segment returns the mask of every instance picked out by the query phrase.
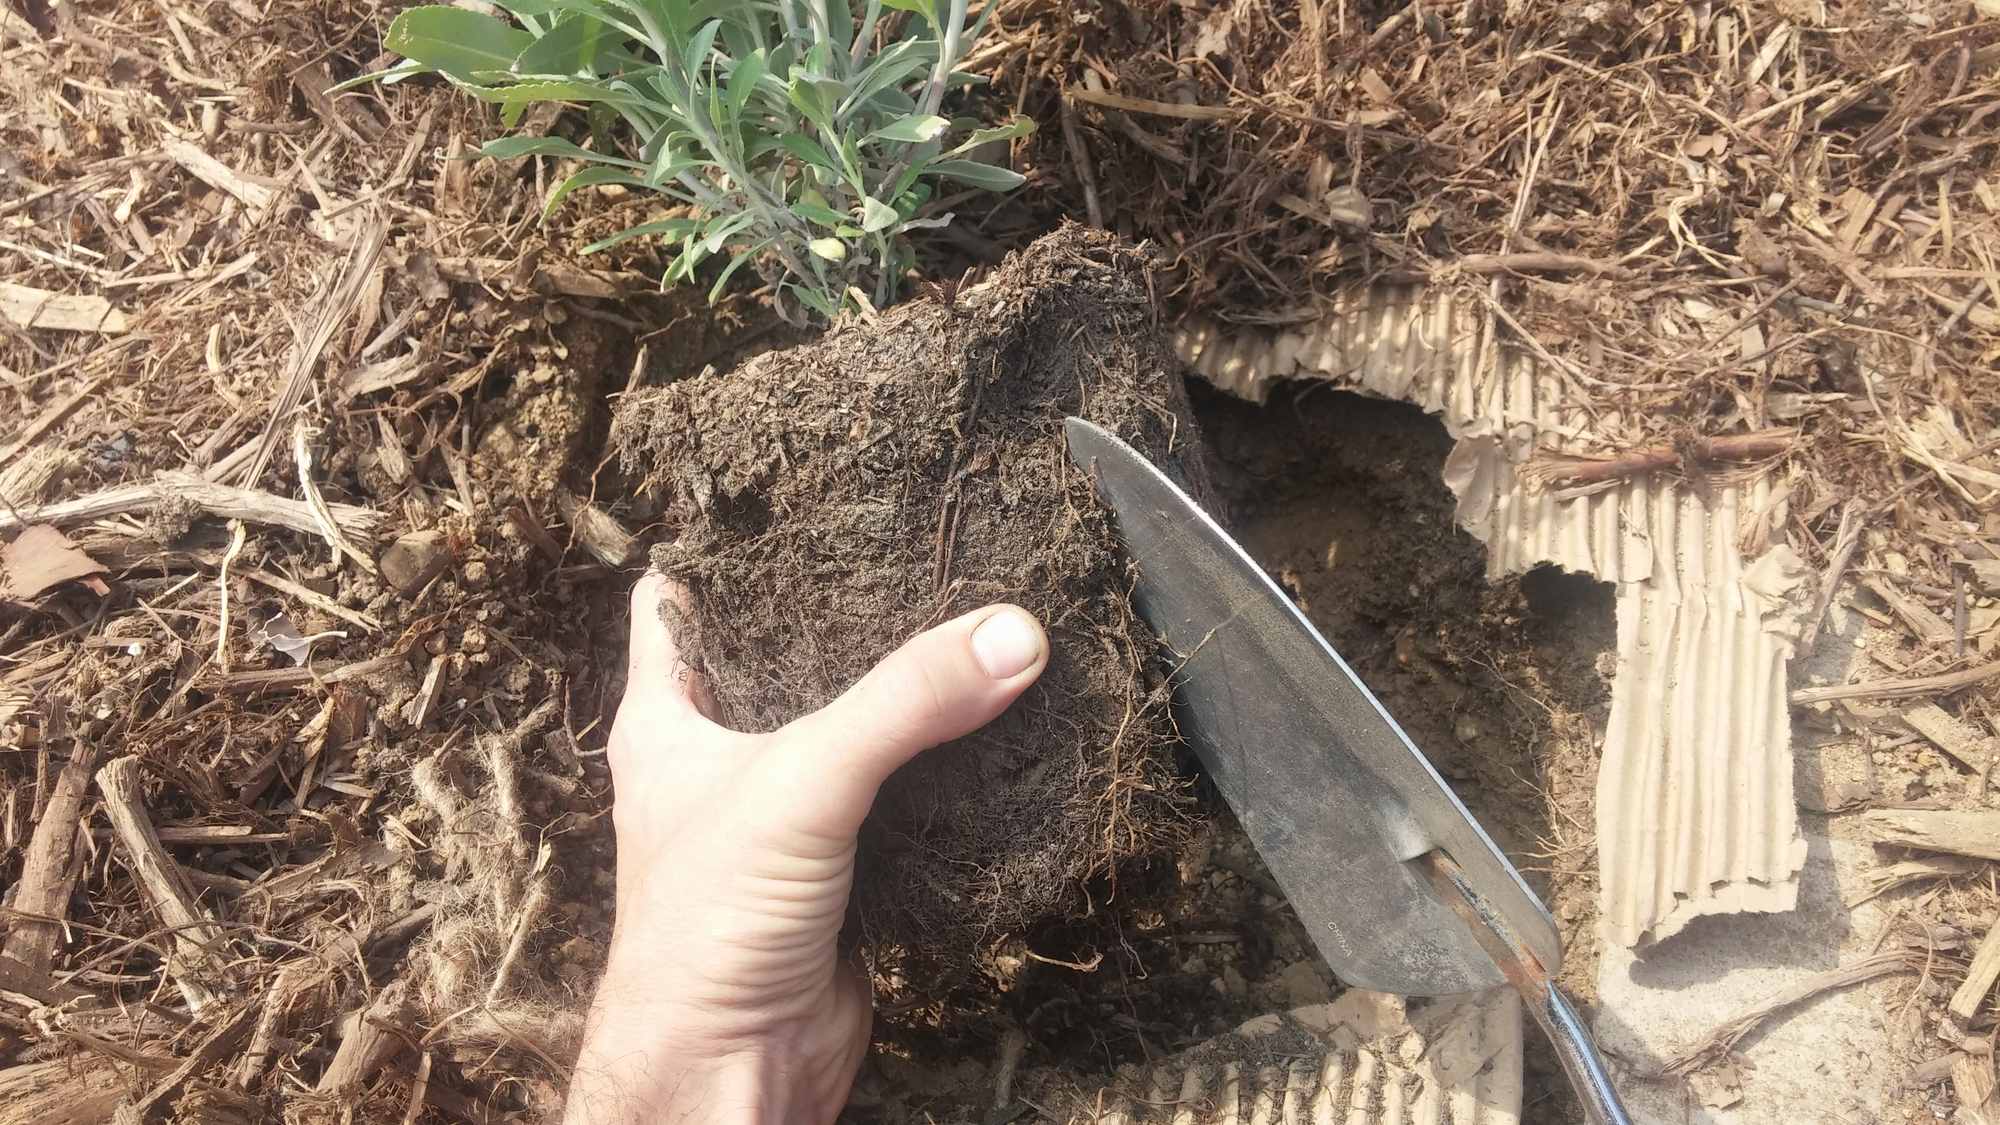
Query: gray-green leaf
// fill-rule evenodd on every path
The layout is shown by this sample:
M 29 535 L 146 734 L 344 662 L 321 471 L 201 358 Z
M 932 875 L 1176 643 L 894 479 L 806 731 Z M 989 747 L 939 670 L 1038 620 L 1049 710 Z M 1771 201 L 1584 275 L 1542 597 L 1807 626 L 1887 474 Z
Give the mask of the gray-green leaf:
M 720 20 L 711 20 L 699 29 L 686 45 L 684 56 L 684 61 L 690 80 L 698 81 L 709 57 L 712 46 L 721 26 Z
M 727 78 L 727 121 L 734 123 L 741 119 L 742 113 L 766 71 L 766 53 L 759 49 L 738 60 Z
M 847 221 L 845 216 L 830 207 L 814 192 L 812 198 L 803 198 L 791 205 L 793 213 L 812 222 L 828 227 L 835 227 Z
M 1025 136 L 1035 132 L 1036 124 L 1031 118 L 1017 116 L 1004 125 L 975 130 L 964 141 L 947 152 L 946 156 L 955 156 L 972 150 L 984 144 Z
M 593 15 L 577 12 L 569 12 L 560 16 L 550 28 L 519 55 L 512 65 L 516 73 L 527 75 L 571 75 L 581 72 L 594 72 L 601 54 L 623 37 Z
M 779 144 L 792 155 L 805 162 L 833 171 L 838 170 L 832 158 L 819 144 L 803 134 L 785 134 L 778 138 Z
M 1025 182 L 1025 177 L 1010 170 L 971 160 L 939 160 L 924 167 L 924 174 L 935 174 L 993 191 L 1008 191 Z
M 788 86 L 788 97 L 792 104 L 812 123 L 822 129 L 832 129 L 830 115 L 817 87 L 804 76 L 794 75 Z
M 863 232 L 874 233 L 890 228 L 898 221 L 899 217 L 895 210 L 870 196 L 863 196 Z
M 921 14 L 934 27 L 939 23 L 935 0 L 882 0 L 884 7 Z
M 635 238 L 661 236 L 671 239 L 677 239 L 688 233 L 698 225 L 694 219 L 678 218 L 640 224 L 591 243 L 582 248 L 582 254 L 594 254 Z
M 637 187 L 648 187 L 643 180 L 622 169 L 598 166 L 584 169 L 569 177 L 551 191 L 543 209 L 544 221 L 548 218 L 567 195 L 581 188 L 613 184 Z
M 771 239 L 766 239 L 734 256 L 718 277 L 708 293 L 708 302 L 712 305 L 716 303 L 729 279 L 741 266 L 770 245 Z
M 515 59 L 535 41 L 531 34 L 483 14 L 450 6 L 426 5 L 405 10 L 396 17 L 383 41 L 384 48 L 462 81 L 470 81 L 474 71 L 510 69 Z
M 495 139 L 484 144 L 480 151 L 482 155 L 499 159 L 510 159 L 531 156 L 546 156 L 565 157 L 645 171 L 648 166 L 644 163 L 588 150 L 562 138 L 518 136 Z
M 948 118 L 932 115 L 918 115 L 900 119 L 869 134 L 865 140 L 875 142 L 921 143 L 931 141 L 941 134 L 949 125 Z

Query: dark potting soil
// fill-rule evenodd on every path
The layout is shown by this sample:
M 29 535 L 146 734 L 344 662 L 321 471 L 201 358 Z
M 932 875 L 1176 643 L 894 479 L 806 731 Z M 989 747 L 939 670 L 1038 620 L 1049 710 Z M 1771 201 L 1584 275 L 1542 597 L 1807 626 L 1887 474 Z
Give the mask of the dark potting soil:
M 863 834 L 855 898 L 857 931 L 881 983 L 913 1000 L 961 975 L 987 940 L 1037 921 L 1087 909 L 1085 886 L 1133 859 L 1168 854 L 1184 836 L 1189 805 L 1174 763 L 1165 677 L 1152 635 L 1130 609 L 1128 563 L 1086 477 L 1067 459 L 1061 421 L 1075 413 L 1106 427 L 1201 489 L 1204 463 L 1175 363 L 1155 327 L 1141 254 L 1100 233 L 1070 225 L 1012 256 L 986 281 L 946 300 L 920 299 L 801 347 L 626 399 L 612 431 L 629 470 L 663 492 L 674 540 L 655 549 L 653 565 L 691 589 L 688 648 L 728 725 L 767 731 L 823 706 L 909 636 L 957 614 L 1003 599 L 1027 607 L 1046 625 L 1053 653 L 1041 680 L 995 724 L 926 754 L 890 779 Z

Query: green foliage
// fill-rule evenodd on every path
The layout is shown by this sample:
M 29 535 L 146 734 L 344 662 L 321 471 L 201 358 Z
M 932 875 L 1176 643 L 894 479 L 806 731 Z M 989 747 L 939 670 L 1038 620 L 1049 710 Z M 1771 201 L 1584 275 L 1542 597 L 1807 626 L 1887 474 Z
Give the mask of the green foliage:
M 623 119 L 632 135 L 609 145 L 599 129 L 591 149 L 553 137 L 516 136 L 489 142 L 482 152 L 497 158 L 547 156 L 583 162 L 583 168 L 557 184 L 544 205 L 547 214 L 577 188 L 607 184 L 645 188 L 686 206 L 687 217 L 648 223 L 591 244 L 594 252 L 636 237 L 658 237 L 677 246 L 665 280 L 684 281 L 711 255 L 730 255 L 710 299 L 746 261 L 777 282 L 781 308 L 798 305 L 830 318 L 858 291 L 886 305 L 911 258 L 905 232 L 949 223 L 950 216 L 923 213 L 942 179 L 1002 192 L 1023 182 L 1020 174 L 968 158 L 976 147 L 1033 131 L 1025 118 L 992 129 L 939 115 L 946 91 L 978 80 L 954 69 L 967 55 L 993 5 L 968 25 L 966 0 L 868 0 L 857 17 L 846 0 L 498 0 L 515 24 L 457 7 L 421 5 L 394 19 L 384 44 L 407 61 L 362 81 L 435 73 L 500 108 L 510 126 L 535 102 L 589 103 L 595 120 Z M 884 18 L 884 8 L 909 14 Z

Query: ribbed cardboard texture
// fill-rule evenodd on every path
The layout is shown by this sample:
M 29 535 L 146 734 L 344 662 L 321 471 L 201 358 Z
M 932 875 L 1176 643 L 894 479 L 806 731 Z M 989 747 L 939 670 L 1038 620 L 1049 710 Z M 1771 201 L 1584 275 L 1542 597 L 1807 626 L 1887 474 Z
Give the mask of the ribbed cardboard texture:
M 1797 560 L 1782 546 L 1746 560 L 1738 540 L 1753 520 L 1782 527 L 1783 502 L 1766 479 L 1693 490 L 1662 474 L 1572 493 L 1530 487 L 1518 470 L 1538 448 L 1561 449 L 1600 425 L 1566 388 L 1563 377 L 1512 346 L 1482 346 L 1482 316 L 1450 295 L 1407 286 L 1347 292 L 1315 318 L 1276 330 L 1228 331 L 1210 323 L 1185 326 L 1175 340 L 1182 358 L 1216 386 L 1255 400 L 1279 379 L 1312 379 L 1414 404 L 1439 416 L 1457 443 L 1443 471 L 1463 526 L 1487 545 L 1489 574 L 1507 576 L 1549 562 L 1617 585 L 1617 666 L 1597 792 L 1602 928 L 1607 939 L 1628 947 L 1665 937 L 1706 913 L 1792 910 L 1806 853 L 1793 798 L 1793 763 L 1785 688 L 1795 623 L 1781 609 L 1801 578 Z

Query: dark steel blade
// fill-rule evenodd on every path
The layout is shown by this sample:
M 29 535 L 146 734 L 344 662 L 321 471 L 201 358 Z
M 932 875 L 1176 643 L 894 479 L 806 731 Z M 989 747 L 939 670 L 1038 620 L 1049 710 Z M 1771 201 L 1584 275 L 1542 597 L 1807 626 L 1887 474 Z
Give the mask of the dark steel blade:
M 1337 976 L 1353 986 L 1408 995 L 1440 995 L 1507 984 L 1468 926 L 1433 892 L 1418 858 L 1440 848 L 1456 861 L 1467 884 L 1551 974 L 1559 966 L 1559 943 L 1552 919 L 1518 874 L 1389 714 L 1265 572 L 1184 492 L 1129 446 L 1095 425 L 1073 417 L 1066 424 L 1071 460 L 1091 472 L 1138 567 L 1136 607 L 1180 662 L 1175 684 L 1185 733 Z

